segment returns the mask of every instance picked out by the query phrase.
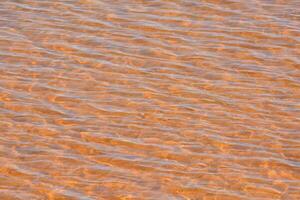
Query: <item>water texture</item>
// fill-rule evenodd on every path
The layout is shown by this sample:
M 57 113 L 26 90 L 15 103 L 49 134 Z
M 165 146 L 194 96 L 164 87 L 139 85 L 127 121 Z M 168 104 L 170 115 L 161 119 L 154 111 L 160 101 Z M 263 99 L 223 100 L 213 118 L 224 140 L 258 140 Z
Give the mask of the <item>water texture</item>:
M 96 199 L 195 200 L 300 200 L 300 0 L 43 0 L 0 0 L 0 200 L 92 200 Z

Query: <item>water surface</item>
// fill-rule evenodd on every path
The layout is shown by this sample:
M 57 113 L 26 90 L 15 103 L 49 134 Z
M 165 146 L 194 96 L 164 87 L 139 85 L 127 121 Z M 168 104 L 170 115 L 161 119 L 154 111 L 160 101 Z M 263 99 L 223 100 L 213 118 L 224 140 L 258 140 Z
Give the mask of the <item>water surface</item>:
M 0 0 L 0 200 L 38 200 L 42 199 L 67 200 L 121 199 L 232 200 L 238 199 L 265 200 L 300 200 L 300 0 L 103 0 Z

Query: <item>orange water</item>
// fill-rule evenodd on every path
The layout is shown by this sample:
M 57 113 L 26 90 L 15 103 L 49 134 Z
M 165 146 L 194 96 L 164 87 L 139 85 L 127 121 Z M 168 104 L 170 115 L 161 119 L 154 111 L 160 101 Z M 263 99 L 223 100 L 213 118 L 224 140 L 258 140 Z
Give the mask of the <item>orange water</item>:
M 73 0 L 0 0 L 0 200 L 72 199 L 77 200 L 112 199 L 231 200 L 239 199 L 262 200 L 300 200 L 300 0 Z

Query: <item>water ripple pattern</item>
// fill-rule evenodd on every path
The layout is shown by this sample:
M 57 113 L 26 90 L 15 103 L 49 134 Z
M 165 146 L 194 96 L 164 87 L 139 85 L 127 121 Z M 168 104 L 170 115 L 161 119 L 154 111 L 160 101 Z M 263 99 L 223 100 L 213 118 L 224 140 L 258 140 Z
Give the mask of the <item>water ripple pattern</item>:
M 92 200 L 137 199 L 154 200 L 158 199 L 183 200 L 300 200 L 300 0 L 63 0 L 0 0 L 0 200 Z

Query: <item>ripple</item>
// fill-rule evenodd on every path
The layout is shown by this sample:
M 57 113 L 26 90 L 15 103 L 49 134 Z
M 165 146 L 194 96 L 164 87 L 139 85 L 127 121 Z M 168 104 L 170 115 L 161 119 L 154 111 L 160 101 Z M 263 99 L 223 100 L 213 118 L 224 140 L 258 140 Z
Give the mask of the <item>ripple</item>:
M 254 0 L 245 2 L 238 0 L 218 1 L 214 0 L 196 1 L 181 0 L 171 1 L 118 0 L 44 1 L 0 1 L 0 160 L 3 164 L 0 168 L 0 199 L 226 199 L 300 199 L 300 145 L 299 133 L 300 128 L 299 103 L 300 91 L 299 45 L 300 26 L 298 12 L 299 2 L 295 0 L 281 1 Z

